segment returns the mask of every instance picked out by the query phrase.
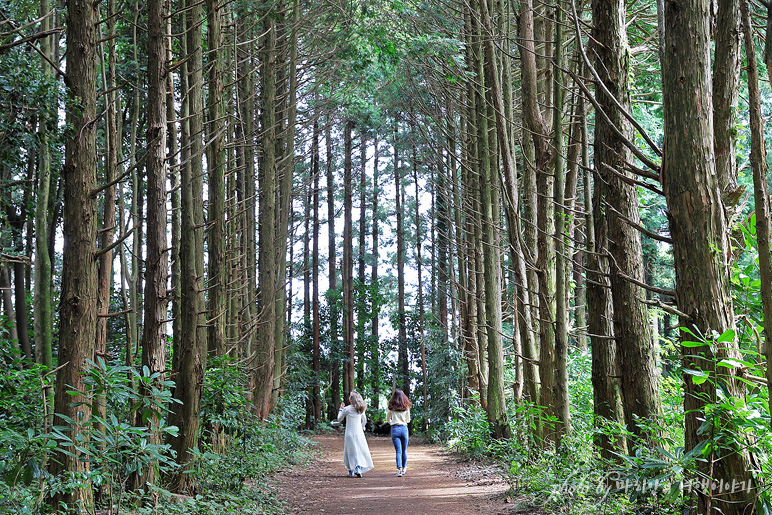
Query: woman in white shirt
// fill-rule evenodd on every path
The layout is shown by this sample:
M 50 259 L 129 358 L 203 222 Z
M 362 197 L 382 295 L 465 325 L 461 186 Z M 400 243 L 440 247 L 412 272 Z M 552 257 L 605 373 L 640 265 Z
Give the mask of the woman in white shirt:
M 401 389 L 396 389 L 389 400 L 388 407 L 387 420 L 391 427 L 391 436 L 396 452 L 397 477 L 402 477 L 406 472 L 407 455 L 406 452 L 409 438 L 407 425 L 410 421 L 410 411 L 411 403 L 405 393 Z
M 339 421 L 346 420 L 346 426 L 344 440 L 344 464 L 348 471 L 348 475 L 360 477 L 374 467 L 364 432 L 367 419 L 365 413 L 366 405 L 359 393 L 351 392 L 349 396 L 350 405 L 341 404 L 337 419 Z

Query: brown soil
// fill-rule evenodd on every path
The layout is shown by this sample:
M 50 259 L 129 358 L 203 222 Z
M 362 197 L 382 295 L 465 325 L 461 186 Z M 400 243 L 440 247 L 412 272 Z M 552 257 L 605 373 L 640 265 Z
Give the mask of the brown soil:
M 496 467 L 459 463 L 437 446 L 423 443 L 412 437 L 408 449 L 407 475 L 395 478 L 396 469 L 395 452 L 389 437 L 368 436 L 368 442 L 375 467 L 361 478 L 349 477 L 342 461 L 343 434 L 315 436 L 320 452 L 319 457 L 306 465 L 282 472 L 275 478 L 280 498 L 286 505 L 287 512 L 294 514 L 353 514 L 386 515 L 404 513 L 415 515 L 498 515 L 534 512 L 518 510 L 507 496 L 508 487 Z

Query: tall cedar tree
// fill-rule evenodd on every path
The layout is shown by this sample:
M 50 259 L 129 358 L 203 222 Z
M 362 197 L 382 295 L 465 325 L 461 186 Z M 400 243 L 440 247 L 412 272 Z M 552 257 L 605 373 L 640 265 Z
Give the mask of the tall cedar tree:
M 68 16 L 67 34 L 68 48 L 66 61 L 68 81 L 66 116 L 69 129 L 65 143 L 64 185 L 62 283 L 61 290 L 58 363 L 62 365 L 57 372 L 54 399 L 55 425 L 67 427 L 73 443 L 82 433 L 82 424 L 89 422 L 91 410 L 84 381 L 89 360 L 94 360 L 97 311 L 97 270 L 96 250 L 97 228 L 97 201 L 95 193 L 97 174 L 96 123 L 96 53 L 97 3 L 81 0 L 68 0 L 66 4 Z M 79 513 L 81 509 L 92 506 L 93 494 L 90 483 L 84 483 L 69 491 L 59 492 L 51 498 L 51 506 L 59 510 L 60 502 L 65 503 L 67 513 Z M 79 452 L 85 445 L 80 445 L 72 452 L 58 453 L 52 463 L 51 472 L 56 475 L 63 472 L 84 473 L 89 469 L 88 457 Z
M 631 125 L 617 106 L 630 111 L 629 66 L 624 0 L 595 0 L 592 4 L 594 25 L 591 54 L 595 56 L 595 68 L 605 88 L 597 87 L 597 103 L 607 116 L 596 116 L 594 151 L 595 167 L 601 180 L 595 183 L 599 189 L 595 223 L 606 224 L 608 232 L 607 245 L 611 263 L 610 278 L 614 318 L 614 331 L 621 381 L 625 421 L 629 430 L 639 437 L 644 435 L 636 420 L 656 417 L 660 411 L 658 372 L 647 307 L 639 299 L 645 298 L 643 290 L 631 281 L 644 282 L 640 233 L 631 224 L 640 224 L 637 188 L 621 178 L 632 159 L 631 153 L 616 132 L 620 132 L 624 138 L 632 139 Z M 607 248 L 596 248 L 596 252 L 605 253 Z M 603 93 L 604 89 L 614 95 L 614 99 Z
M 728 230 L 719 182 L 715 169 L 710 72 L 710 2 L 706 0 L 683 0 L 667 3 L 665 13 L 665 42 L 663 69 L 664 130 L 664 164 L 662 181 L 668 207 L 676 277 L 676 303 L 685 315 L 679 322 L 696 334 L 711 335 L 713 331 L 722 334 L 735 328 L 730 285 Z M 734 333 L 726 333 L 731 336 L 710 346 L 682 347 L 682 362 L 684 370 L 700 370 L 710 374 L 712 379 L 697 385 L 692 375 L 684 374 L 685 446 L 689 451 L 715 432 L 713 427 L 701 432 L 706 404 L 716 401 L 716 381 L 721 383 L 731 396 L 743 396 L 742 388 L 730 373 L 715 367 L 716 360 L 725 357 L 738 358 L 739 354 Z M 730 441 L 714 448 L 706 458 L 697 464 L 700 473 L 721 482 L 753 484 L 753 462 L 747 451 L 738 447 L 739 442 Z M 720 495 L 714 491 L 698 491 L 696 513 L 712 513 L 715 508 L 731 515 L 752 512 L 756 494 L 754 487 Z M 683 340 L 694 340 L 692 336 L 682 333 Z

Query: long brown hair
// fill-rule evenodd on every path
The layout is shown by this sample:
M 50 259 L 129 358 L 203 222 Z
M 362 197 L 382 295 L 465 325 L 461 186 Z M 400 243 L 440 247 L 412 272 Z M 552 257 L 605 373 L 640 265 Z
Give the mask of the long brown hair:
M 392 395 L 389 401 L 388 406 L 389 410 L 396 411 L 405 411 L 410 408 L 412 404 L 404 392 L 400 389 L 396 389 Z
M 349 396 L 350 403 L 355 409 L 359 413 L 363 413 L 366 408 L 366 404 L 363 399 L 361 395 L 357 392 L 352 391 Z

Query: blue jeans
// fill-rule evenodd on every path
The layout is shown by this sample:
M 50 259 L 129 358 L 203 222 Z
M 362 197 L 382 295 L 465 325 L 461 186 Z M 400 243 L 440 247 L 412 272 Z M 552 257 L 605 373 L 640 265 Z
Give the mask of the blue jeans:
M 403 425 L 395 425 L 391 427 L 391 436 L 396 452 L 396 460 L 397 468 L 400 469 L 406 467 L 407 459 L 407 455 L 406 453 L 409 439 L 407 426 Z

